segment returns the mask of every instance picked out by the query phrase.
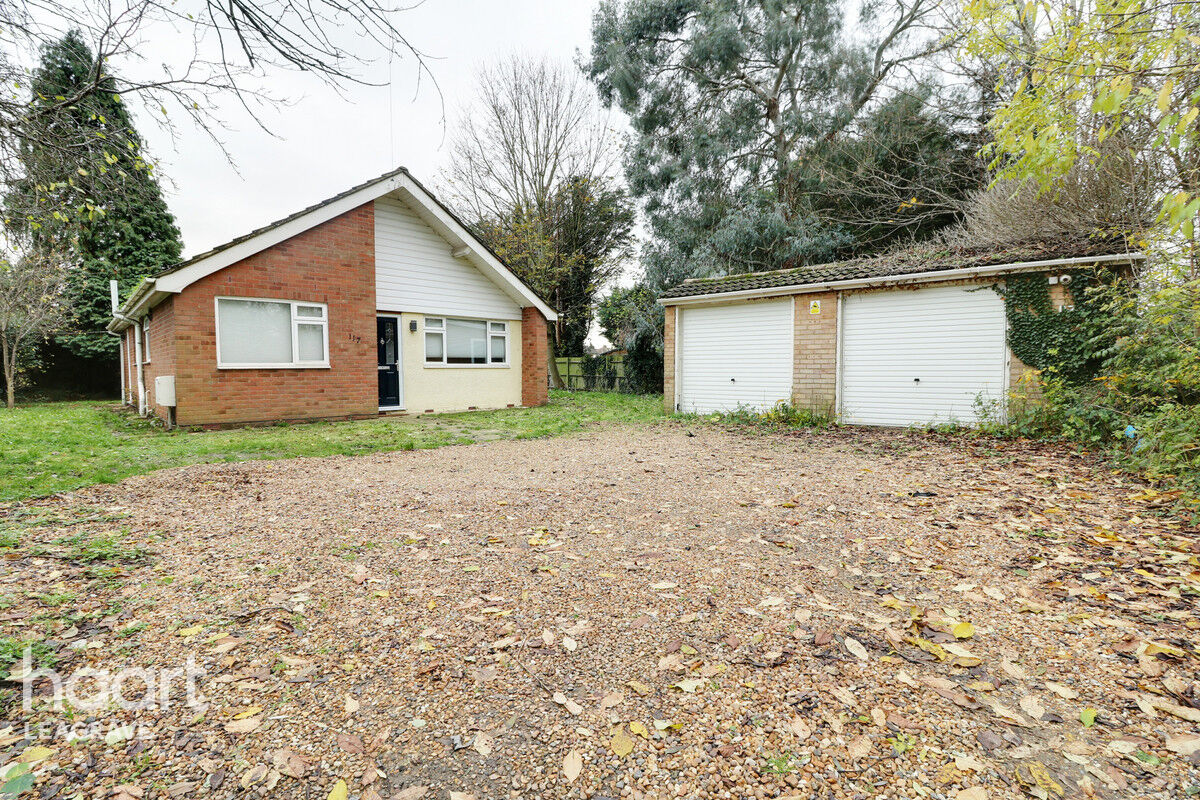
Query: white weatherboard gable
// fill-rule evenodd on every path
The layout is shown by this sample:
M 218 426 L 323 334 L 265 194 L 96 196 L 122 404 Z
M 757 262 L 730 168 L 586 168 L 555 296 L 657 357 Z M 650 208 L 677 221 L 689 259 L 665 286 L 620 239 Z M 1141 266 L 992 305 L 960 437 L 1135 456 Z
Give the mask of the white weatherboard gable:
M 391 195 L 375 200 L 376 302 L 378 311 L 397 311 L 491 319 L 521 320 L 521 309 L 507 291 L 477 268 L 461 247 L 456 249 L 409 205 L 398 197 Z
M 418 216 L 445 241 L 442 245 L 457 255 L 451 258 L 467 260 L 483 275 L 490 279 L 517 307 L 534 306 L 549 321 L 556 321 L 557 314 L 505 266 L 471 233 L 426 190 L 403 169 L 375 180 L 343 196 L 327 202 L 169 273 L 142 281 L 107 326 L 111 330 L 122 329 L 170 294 L 177 293 L 203 278 L 364 204 L 392 194 L 404 199 Z

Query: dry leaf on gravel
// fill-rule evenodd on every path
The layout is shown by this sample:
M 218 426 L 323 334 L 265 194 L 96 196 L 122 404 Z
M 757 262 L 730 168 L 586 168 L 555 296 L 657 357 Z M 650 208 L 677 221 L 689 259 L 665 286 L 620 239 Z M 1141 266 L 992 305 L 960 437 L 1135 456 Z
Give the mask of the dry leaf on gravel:
M 273 764 L 276 770 L 283 774 L 297 779 L 302 778 L 308 769 L 308 762 L 301 756 L 288 748 L 283 748 L 276 751 L 273 757 Z
M 610 743 L 611 750 L 618 756 L 623 757 L 630 754 L 633 750 L 634 744 L 633 740 L 626 731 L 624 724 L 617 727 L 613 733 Z
M 228 733 L 237 734 L 242 734 L 254 731 L 262 725 L 263 719 L 261 716 L 252 716 L 247 718 L 233 720 L 225 724 L 224 728 Z
M 808 739 L 813 733 L 812 729 L 803 718 L 797 716 L 792 718 L 789 724 L 789 728 L 793 734 L 802 740 Z
M 1200 735 L 1190 734 L 1176 736 L 1167 738 L 1165 745 L 1166 749 L 1172 752 L 1180 755 L 1186 758 L 1200 752 Z
M 391 800 L 422 800 L 428 794 L 430 787 L 426 786 L 412 786 L 404 789 L 392 796 Z
M 577 716 L 583 712 L 583 707 L 578 703 L 561 692 L 555 692 L 552 698 L 554 702 L 562 706 L 573 716 Z
M 563 772 L 567 783 L 573 783 L 579 776 L 582 770 L 582 757 L 578 750 L 572 750 L 564 757 L 563 764 Z
M 849 755 L 852 760 L 858 760 L 868 755 L 871 751 L 873 747 L 872 743 L 869 737 L 864 735 L 855 738 L 848 743 L 847 750 Z
M 1077 699 L 1079 696 L 1078 692 L 1062 684 L 1052 681 L 1045 681 L 1045 686 L 1051 691 L 1063 698 L 1069 700 Z
M 1046 712 L 1039 699 L 1031 695 L 1025 695 L 1019 702 L 1020 709 L 1035 720 L 1041 720 L 1044 716 Z
M 987 800 L 987 792 L 984 786 L 975 786 L 958 790 L 954 796 L 954 800 Z
M 859 641 L 847 635 L 844 639 L 844 644 L 847 650 L 858 659 L 862 661 L 867 661 L 869 657 L 866 649 Z
M 347 800 L 348 794 L 348 787 L 345 781 L 340 778 L 335 784 L 327 796 L 327 800 Z

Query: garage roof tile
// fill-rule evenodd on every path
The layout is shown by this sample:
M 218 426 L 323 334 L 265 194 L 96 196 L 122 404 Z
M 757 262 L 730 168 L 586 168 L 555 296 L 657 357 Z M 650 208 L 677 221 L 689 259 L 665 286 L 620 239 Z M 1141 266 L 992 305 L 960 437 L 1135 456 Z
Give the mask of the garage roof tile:
M 1130 252 L 1123 239 L 1082 238 L 1029 242 L 1005 246 L 994 245 L 971 247 L 942 245 L 913 247 L 877 256 L 771 271 L 736 274 L 727 276 L 689 279 L 662 292 L 661 299 L 736 292 L 759 289 L 795 287 L 836 281 L 894 277 L 910 274 L 1065 258 L 1118 255 Z

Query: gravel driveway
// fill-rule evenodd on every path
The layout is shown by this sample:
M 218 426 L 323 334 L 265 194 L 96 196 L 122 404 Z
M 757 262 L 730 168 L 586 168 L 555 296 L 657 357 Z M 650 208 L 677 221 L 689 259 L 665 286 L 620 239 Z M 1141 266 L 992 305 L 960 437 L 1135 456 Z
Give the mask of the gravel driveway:
M 42 526 L 41 538 L 128 527 L 128 539 L 153 551 L 152 561 L 104 584 L 84 565 L 43 554 L 29 556 L 6 579 L 6 594 L 27 586 L 62 586 L 102 611 L 59 635 L 94 666 L 175 665 L 191 653 L 205 669 L 206 714 L 176 704 L 130 718 L 146 727 L 130 742 L 61 745 L 37 762 L 39 785 L 53 796 L 127 797 L 434 798 L 825 798 L 1180 797 L 1200 783 L 1197 684 L 1197 534 L 1164 517 L 1154 491 L 1083 458 L 1024 444 L 863 431 L 764 435 L 669 423 L 560 437 L 381 455 L 204 466 L 159 472 L 42 505 L 80 524 Z M 7 613 L 9 627 L 26 625 L 25 597 Z

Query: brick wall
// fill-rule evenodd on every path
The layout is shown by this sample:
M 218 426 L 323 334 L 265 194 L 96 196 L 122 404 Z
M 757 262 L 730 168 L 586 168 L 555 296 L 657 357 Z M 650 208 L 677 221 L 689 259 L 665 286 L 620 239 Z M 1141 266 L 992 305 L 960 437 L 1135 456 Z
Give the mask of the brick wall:
M 522 343 L 521 368 L 522 372 L 522 404 L 527 407 L 545 405 L 548 401 L 548 374 L 547 321 L 537 308 L 530 306 L 522 309 L 521 339 Z
M 370 202 L 197 281 L 175 297 L 171 314 L 176 335 L 174 359 L 179 425 L 221 424 L 374 415 L 378 410 L 373 206 Z M 328 304 L 329 369 L 217 369 L 215 302 L 217 295 L 316 302 Z M 152 342 L 151 358 L 157 361 L 162 348 L 155 350 Z
M 837 328 L 837 294 L 832 292 L 797 295 L 794 299 L 793 405 L 824 414 L 833 414 L 836 409 Z
M 664 346 L 663 350 L 664 374 L 664 394 L 663 399 L 665 412 L 670 414 L 675 412 L 675 393 L 676 387 L 675 364 L 676 316 L 679 308 L 675 306 L 666 306 L 664 316 Z

